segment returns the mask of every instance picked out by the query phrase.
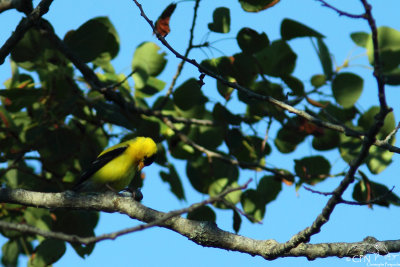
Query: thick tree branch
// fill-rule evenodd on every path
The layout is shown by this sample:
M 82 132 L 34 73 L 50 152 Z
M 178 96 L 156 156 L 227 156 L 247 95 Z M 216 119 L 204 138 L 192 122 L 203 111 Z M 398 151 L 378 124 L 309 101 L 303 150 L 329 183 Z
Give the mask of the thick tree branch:
M 92 210 L 112 213 L 117 212 L 146 223 L 160 222 L 157 226 L 169 229 L 188 238 L 199 245 L 218 248 L 246 253 L 253 256 L 257 255 L 269 260 L 279 257 L 306 257 L 310 259 L 329 257 L 352 257 L 375 253 L 383 255 L 389 253 L 400 252 L 400 240 L 379 241 L 371 237 L 365 238 L 362 242 L 343 243 L 302 244 L 287 252 L 277 255 L 272 253 L 280 244 L 274 240 L 257 240 L 238 235 L 222 230 L 212 223 L 189 220 L 175 215 L 165 220 L 168 213 L 163 213 L 147 207 L 133 200 L 129 197 L 123 197 L 113 193 L 107 193 L 88 195 L 81 195 L 70 192 L 58 193 L 48 193 L 34 192 L 21 189 L 0 189 L 0 202 L 19 204 L 28 206 L 50 208 L 64 208 Z M 70 242 L 79 242 L 79 237 L 57 233 L 44 231 L 27 225 L 5 223 L 0 221 L 0 226 L 9 229 L 56 238 Z
M 23 18 L 18 25 L 15 30 L 12 34 L 3 45 L 0 49 L 0 66 L 4 63 L 6 57 L 10 54 L 12 49 L 22 38 L 28 29 L 36 23 L 43 15 L 47 13 L 51 4 L 54 0 L 42 0 L 37 6 L 30 14 L 27 18 Z

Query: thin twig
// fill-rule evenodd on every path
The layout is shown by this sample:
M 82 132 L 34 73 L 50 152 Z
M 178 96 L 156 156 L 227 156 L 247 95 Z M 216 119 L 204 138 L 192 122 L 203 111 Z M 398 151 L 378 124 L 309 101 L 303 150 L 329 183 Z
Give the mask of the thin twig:
M 313 193 L 321 195 L 328 196 L 333 195 L 333 192 L 324 192 L 318 191 L 306 186 L 303 186 L 303 188 Z
M 322 0 L 316 0 L 322 3 L 322 5 L 331 9 L 338 13 L 341 16 L 345 16 L 351 18 L 359 19 L 360 18 L 365 18 L 365 14 L 353 14 L 340 10 L 337 8 L 327 3 L 326 1 Z
M 384 194 L 373 199 L 368 201 L 353 201 L 341 200 L 340 203 L 351 205 L 358 205 L 360 206 L 374 204 L 378 204 L 376 203 L 382 200 L 385 200 L 393 191 L 395 187 L 394 185 L 393 187 Z

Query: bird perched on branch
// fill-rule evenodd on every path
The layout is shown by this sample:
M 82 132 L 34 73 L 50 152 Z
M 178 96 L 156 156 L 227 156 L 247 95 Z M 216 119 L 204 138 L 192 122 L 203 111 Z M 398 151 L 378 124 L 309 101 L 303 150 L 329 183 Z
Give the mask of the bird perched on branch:
M 99 154 L 97 158 L 85 172 L 83 172 L 79 181 L 73 188 L 74 191 L 81 192 L 103 192 L 109 190 L 116 192 L 120 191 L 128 186 L 134 177 L 136 172 L 141 170 L 143 167 L 148 166 L 154 162 L 157 151 L 157 147 L 155 143 L 151 138 L 143 137 L 138 137 L 116 145 L 115 145 L 105 150 Z

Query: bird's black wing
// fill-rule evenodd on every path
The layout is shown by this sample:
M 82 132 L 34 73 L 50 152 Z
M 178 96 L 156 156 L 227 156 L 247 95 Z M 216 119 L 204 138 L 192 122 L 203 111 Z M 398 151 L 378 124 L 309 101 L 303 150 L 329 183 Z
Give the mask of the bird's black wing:
M 96 159 L 87 170 L 83 172 L 78 183 L 75 185 L 73 189 L 79 188 L 79 184 L 80 185 L 87 180 L 95 173 L 105 165 L 109 162 L 123 153 L 128 147 L 129 146 L 123 146 L 125 147 L 120 147 L 107 152 L 103 154 Z

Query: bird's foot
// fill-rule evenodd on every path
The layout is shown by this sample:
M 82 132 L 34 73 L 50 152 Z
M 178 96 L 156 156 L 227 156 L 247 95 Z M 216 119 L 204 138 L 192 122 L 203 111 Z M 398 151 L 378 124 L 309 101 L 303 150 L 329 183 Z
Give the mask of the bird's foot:
M 125 197 L 131 197 L 136 201 L 140 202 L 143 198 L 143 195 L 140 189 L 141 188 L 138 188 L 134 190 L 130 188 L 126 188 L 119 194 Z

